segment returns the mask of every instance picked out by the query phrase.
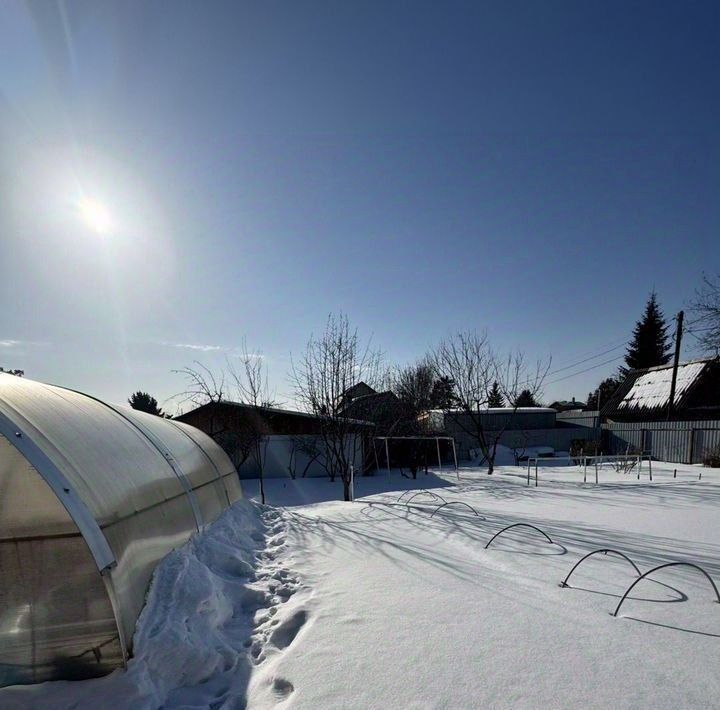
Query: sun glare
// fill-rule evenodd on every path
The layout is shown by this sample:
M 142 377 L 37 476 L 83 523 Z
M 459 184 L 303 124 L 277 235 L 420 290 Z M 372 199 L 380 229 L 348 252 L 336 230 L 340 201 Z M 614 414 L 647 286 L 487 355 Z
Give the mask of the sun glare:
M 101 203 L 88 198 L 82 198 L 78 205 L 79 211 L 82 218 L 86 225 L 95 232 L 102 235 L 106 234 L 112 229 L 112 221 L 109 213 L 106 207 Z

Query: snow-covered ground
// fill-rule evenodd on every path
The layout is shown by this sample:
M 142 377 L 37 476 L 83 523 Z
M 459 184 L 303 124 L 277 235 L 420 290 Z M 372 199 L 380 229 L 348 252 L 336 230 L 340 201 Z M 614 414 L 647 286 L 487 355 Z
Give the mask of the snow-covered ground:
M 598 472 L 600 485 L 584 484 L 582 468 L 544 464 L 527 487 L 527 468 L 501 467 L 491 478 L 481 469 L 461 468 L 459 483 L 452 471 L 421 473 L 414 482 L 394 472 L 356 480 L 356 503 L 337 502 L 340 486 L 323 479 L 266 481 L 268 508 L 241 501 L 206 533 L 172 554 L 160 565 L 135 637 L 136 656 L 127 669 L 102 679 L 0 690 L 0 707 L 94 708 L 99 707 L 347 708 L 544 707 L 720 707 L 720 609 L 709 581 L 693 568 L 666 569 L 637 585 L 616 618 L 611 615 L 636 573 L 628 561 L 597 554 L 575 570 L 566 589 L 558 585 L 577 561 L 593 549 L 608 547 L 624 552 L 643 572 L 666 561 L 687 560 L 701 565 L 720 583 L 720 471 L 654 463 L 652 483 L 644 467 L 640 480 L 605 464 Z M 427 494 L 398 499 L 407 488 L 426 488 L 449 502 L 459 500 L 474 507 L 479 514 L 460 504 L 436 509 L 438 500 Z M 497 531 L 514 523 L 532 523 L 552 537 L 552 544 L 534 529 L 515 528 L 484 547 Z

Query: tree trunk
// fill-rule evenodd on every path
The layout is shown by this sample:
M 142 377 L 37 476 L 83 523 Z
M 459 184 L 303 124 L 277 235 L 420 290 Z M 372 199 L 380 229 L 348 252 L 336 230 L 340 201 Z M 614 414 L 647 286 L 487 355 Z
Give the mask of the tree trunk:
M 343 483 L 343 487 L 344 501 L 347 502 L 351 501 L 350 494 L 350 481 L 348 477 L 343 477 L 342 481 Z
M 260 466 L 260 484 L 261 502 L 264 506 L 265 502 L 264 479 L 264 473 L 263 466 Z

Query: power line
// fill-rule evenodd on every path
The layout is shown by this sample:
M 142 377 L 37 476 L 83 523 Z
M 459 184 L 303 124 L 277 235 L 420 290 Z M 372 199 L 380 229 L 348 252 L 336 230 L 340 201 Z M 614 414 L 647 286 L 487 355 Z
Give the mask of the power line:
M 627 345 L 630 341 L 626 340 L 620 344 L 601 352 L 569 365 L 559 368 L 548 373 L 548 375 L 552 375 L 565 370 L 570 369 L 579 365 L 607 354 Z
M 545 374 L 545 377 L 570 369 L 607 354 L 627 345 L 630 341 L 626 339 L 610 348 L 583 359 L 556 369 Z M 601 363 L 595 366 L 567 376 L 551 382 L 543 382 L 544 386 L 572 377 L 576 374 L 581 374 L 607 363 Z M 535 381 L 534 378 L 529 378 L 524 381 L 517 384 L 521 386 L 529 384 Z M 623 356 L 620 355 L 607 362 L 618 359 Z
M 550 382 L 544 383 L 544 385 L 549 385 L 554 384 L 561 381 L 572 378 L 578 375 L 598 368 L 611 363 L 623 357 L 623 355 L 619 355 L 605 361 L 566 376 L 557 379 Z

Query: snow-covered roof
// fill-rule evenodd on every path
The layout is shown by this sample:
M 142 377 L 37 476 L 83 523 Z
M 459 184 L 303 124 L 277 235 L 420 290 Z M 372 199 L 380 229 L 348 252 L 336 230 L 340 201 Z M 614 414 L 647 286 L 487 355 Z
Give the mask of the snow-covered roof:
M 651 370 L 639 376 L 617 406 L 617 410 L 650 409 L 667 407 L 669 401 L 673 370 L 672 366 L 668 366 Z M 709 361 L 697 361 L 678 365 L 676 387 L 674 399 L 676 403 L 695 382 L 707 365 Z

